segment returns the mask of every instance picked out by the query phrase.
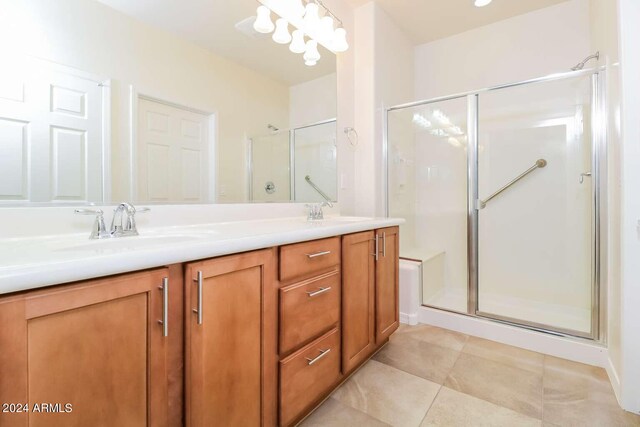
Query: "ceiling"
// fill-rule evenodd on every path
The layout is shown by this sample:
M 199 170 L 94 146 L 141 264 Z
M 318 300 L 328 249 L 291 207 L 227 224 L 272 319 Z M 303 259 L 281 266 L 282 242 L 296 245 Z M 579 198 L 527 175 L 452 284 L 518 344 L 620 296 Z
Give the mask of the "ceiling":
M 495 0 L 487 6 L 479 8 L 474 6 L 474 0 L 374 0 L 392 19 L 400 28 L 404 29 L 408 36 L 416 45 L 425 43 L 460 33 L 515 16 L 561 3 L 568 0 Z M 362 5 L 370 0 L 348 0 L 355 6 Z
M 305 66 L 301 55 L 291 53 L 286 45 L 279 45 L 272 41 L 269 36 L 261 38 L 254 38 L 235 29 L 236 23 L 254 15 L 259 2 L 254 0 L 97 0 L 102 3 L 148 24 L 175 34 L 215 53 L 288 85 L 292 85 L 304 82 L 335 72 L 335 55 L 319 46 L 322 57 L 315 67 Z

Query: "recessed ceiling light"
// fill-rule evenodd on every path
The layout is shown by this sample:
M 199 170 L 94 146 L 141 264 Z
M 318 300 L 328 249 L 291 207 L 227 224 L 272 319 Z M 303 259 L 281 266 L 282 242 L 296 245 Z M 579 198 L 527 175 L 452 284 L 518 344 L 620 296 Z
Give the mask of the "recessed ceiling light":
M 475 3 L 474 3 L 476 7 L 483 7 L 491 3 L 492 0 L 475 0 Z

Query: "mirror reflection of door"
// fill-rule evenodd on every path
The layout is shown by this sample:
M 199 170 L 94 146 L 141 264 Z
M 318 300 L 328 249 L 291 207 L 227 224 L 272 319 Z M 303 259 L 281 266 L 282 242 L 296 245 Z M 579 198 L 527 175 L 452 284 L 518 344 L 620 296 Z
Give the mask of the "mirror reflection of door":
M 36 60 L 18 61 L 9 60 L 0 75 L 0 168 L 2 175 L 0 182 L 0 202 L 40 203 L 44 202 L 73 203 L 101 200 L 103 196 L 103 122 L 102 83 L 97 79 L 74 70 Z
M 138 102 L 138 127 L 137 162 L 138 195 L 136 199 L 141 201 L 198 203 L 209 201 L 209 189 L 214 187 L 210 179 L 211 174 L 209 156 L 212 149 L 209 128 L 210 116 L 181 107 L 146 98 L 140 98 Z

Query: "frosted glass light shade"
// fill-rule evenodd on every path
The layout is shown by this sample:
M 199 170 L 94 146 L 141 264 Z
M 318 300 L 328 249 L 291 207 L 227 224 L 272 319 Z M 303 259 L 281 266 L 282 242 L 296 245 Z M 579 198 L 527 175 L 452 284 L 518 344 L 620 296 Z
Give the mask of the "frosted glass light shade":
M 305 14 L 303 20 L 307 30 L 312 31 L 318 27 L 320 23 L 319 12 L 319 6 L 315 3 L 311 2 L 306 5 L 305 10 Z
M 337 28 L 334 33 L 333 44 L 333 51 L 338 52 L 343 52 L 348 50 L 349 46 L 346 39 L 346 30 L 343 28 Z
M 266 34 L 270 33 L 274 30 L 275 26 L 271 20 L 270 11 L 266 6 L 262 5 L 257 8 L 257 17 L 254 23 L 253 27 L 257 32 Z
M 304 56 L 304 60 L 308 62 L 317 62 L 320 58 L 321 56 L 318 50 L 317 45 L 318 45 L 317 41 L 313 40 L 308 40 L 306 44 L 306 48 Z
M 305 11 L 305 7 L 302 2 L 302 0 L 288 0 L 289 4 L 289 9 L 292 15 L 297 17 L 301 17 L 304 15 Z
M 475 0 L 474 4 L 475 4 L 476 7 L 482 7 L 486 6 L 491 3 L 492 0 Z
M 305 61 L 305 65 L 310 66 L 315 66 L 317 63 L 317 61 Z
M 289 47 L 289 50 L 294 53 L 302 53 L 306 51 L 306 47 L 304 39 L 304 35 L 303 31 L 299 30 L 295 30 L 292 34 L 292 41 Z
M 288 22 L 283 18 L 281 18 L 276 21 L 276 28 L 273 34 L 272 39 L 277 43 L 282 44 L 286 44 L 292 41 L 292 37 L 289 33 L 288 28 Z
M 334 36 L 334 26 L 333 28 L 334 21 L 331 16 L 323 16 L 320 21 L 320 32 L 322 40 L 329 41 L 333 40 Z

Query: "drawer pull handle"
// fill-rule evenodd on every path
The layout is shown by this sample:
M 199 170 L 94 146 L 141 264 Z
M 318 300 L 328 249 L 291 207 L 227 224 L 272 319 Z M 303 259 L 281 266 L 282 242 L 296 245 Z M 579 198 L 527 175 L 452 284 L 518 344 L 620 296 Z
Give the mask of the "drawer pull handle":
M 168 303 L 169 293 L 168 295 L 169 289 L 169 281 L 167 277 L 162 279 L 162 286 L 159 287 L 163 294 L 162 307 L 163 307 L 162 314 L 162 320 L 158 320 L 158 323 L 162 325 L 163 329 L 163 336 L 166 337 L 168 336 Z
M 323 350 L 319 350 L 320 352 L 320 354 L 316 357 L 312 359 L 310 358 L 306 358 L 307 362 L 308 360 L 308 365 L 312 365 L 321 359 L 328 354 L 331 350 L 330 347 L 329 349 Z
M 309 298 L 310 297 L 314 297 L 318 295 L 322 294 L 331 290 L 333 288 L 329 287 L 320 287 L 318 290 L 309 292 L 306 292 Z
M 197 322 L 200 326 L 203 324 L 203 275 L 202 271 L 197 271 L 197 277 L 195 280 L 197 284 L 197 308 L 191 310 L 197 314 Z
M 319 252 L 310 254 L 306 254 L 307 257 L 311 259 L 314 258 L 326 255 L 331 254 L 331 251 L 321 251 L 323 252 Z

